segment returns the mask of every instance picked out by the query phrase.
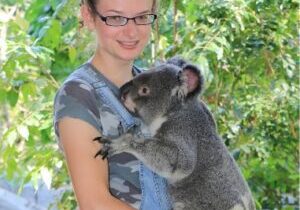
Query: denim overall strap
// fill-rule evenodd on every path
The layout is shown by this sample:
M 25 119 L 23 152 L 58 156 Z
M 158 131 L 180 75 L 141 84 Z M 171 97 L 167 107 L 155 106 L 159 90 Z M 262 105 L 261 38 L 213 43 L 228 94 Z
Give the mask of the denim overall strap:
M 125 133 L 127 132 L 136 125 L 139 123 L 137 122 L 120 102 L 105 83 L 103 78 L 101 74 L 98 74 L 89 68 L 81 68 L 74 72 L 70 75 L 70 79 L 76 79 L 83 80 L 89 83 L 95 90 L 101 101 L 107 104 L 112 110 L 115 113 L 120 117 L 121 124 L 123 128 L 123 132 Z
M 168 187 L 166 179 L 158 175 L 152 171 L 142 163 L 140 163 L 140 182 L 142 190 L 142 200 L 140 208 L 140 210 L 171 210 L 172 208 L 172 204 L 170 196 L 168 192 Z

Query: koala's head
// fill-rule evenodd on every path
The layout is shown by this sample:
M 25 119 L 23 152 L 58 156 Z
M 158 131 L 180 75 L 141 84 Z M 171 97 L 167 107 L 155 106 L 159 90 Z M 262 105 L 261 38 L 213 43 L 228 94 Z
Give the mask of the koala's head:
M 143 119 L 146 123 L 150 123 L 158 117 L 166 115 L 171 110 L 196 97 L 201 91 L 203 87 L 203 79 L 199 69 L 195 66 L 186 62 L 186 61 L 177 57 L 175 57 L 165 62 L 160 64 L 137 76 L 132 80 L 125 84 L 121 88 L 121 98 L 124 104 L 130 111 Z

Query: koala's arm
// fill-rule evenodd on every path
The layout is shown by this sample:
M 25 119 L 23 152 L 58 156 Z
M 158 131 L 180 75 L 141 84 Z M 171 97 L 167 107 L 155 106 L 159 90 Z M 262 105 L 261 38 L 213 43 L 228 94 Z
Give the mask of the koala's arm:
M 168 179 L 169 181 L 174 182 L 178 181 L 186 177 L 191 174 L 196 164 L 197 155 L 196 152 L 196 148 L 192 148 L 188 147 L 188 145 L 184 143 L 187 140 L 176 141 L 178 142 L 182 142 L 182 145 L 176 145 L 174 142 L 163 139 L 152 138 L 146 139 L 134 139 L 137 138 L 129 134 L 127 134 L 111 141 L 109 151 L 113 153 L 127 152 L 132 154 L 140 160 L 148 167 L 158 174 Z

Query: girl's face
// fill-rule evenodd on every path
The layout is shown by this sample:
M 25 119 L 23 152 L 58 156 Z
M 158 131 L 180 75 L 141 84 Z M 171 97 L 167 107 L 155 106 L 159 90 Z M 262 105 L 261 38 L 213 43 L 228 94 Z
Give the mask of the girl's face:
M 134 59 L 141 53 L 145 46 L 148 42 L 151 32 L 151 25 L 136 25 L 133 20 L 129 20 L 126 25 L 122 26 L 109 26 L 96 15 L 95 16 L 93 27 L 97 35 L 98 45 L 98 49 L 102 56 L 108 56 L 123 60 L 130 61 Z M 122 16 L 131 18 L 143 14 L 147 14 L 152 13 L 153 0 L 99 0 L 96 6 L 97 11 L 104 17 L 109 16 Z

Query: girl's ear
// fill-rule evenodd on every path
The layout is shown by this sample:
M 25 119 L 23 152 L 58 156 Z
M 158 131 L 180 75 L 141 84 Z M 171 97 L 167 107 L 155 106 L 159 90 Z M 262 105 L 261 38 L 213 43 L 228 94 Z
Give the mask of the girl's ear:
M 80 10 L 81 16 L 85 27 L 86 26 L 89 30 L 93 31 L 95 28 L 95 19 L 90 8 L 85 4 L 82 4 Z

